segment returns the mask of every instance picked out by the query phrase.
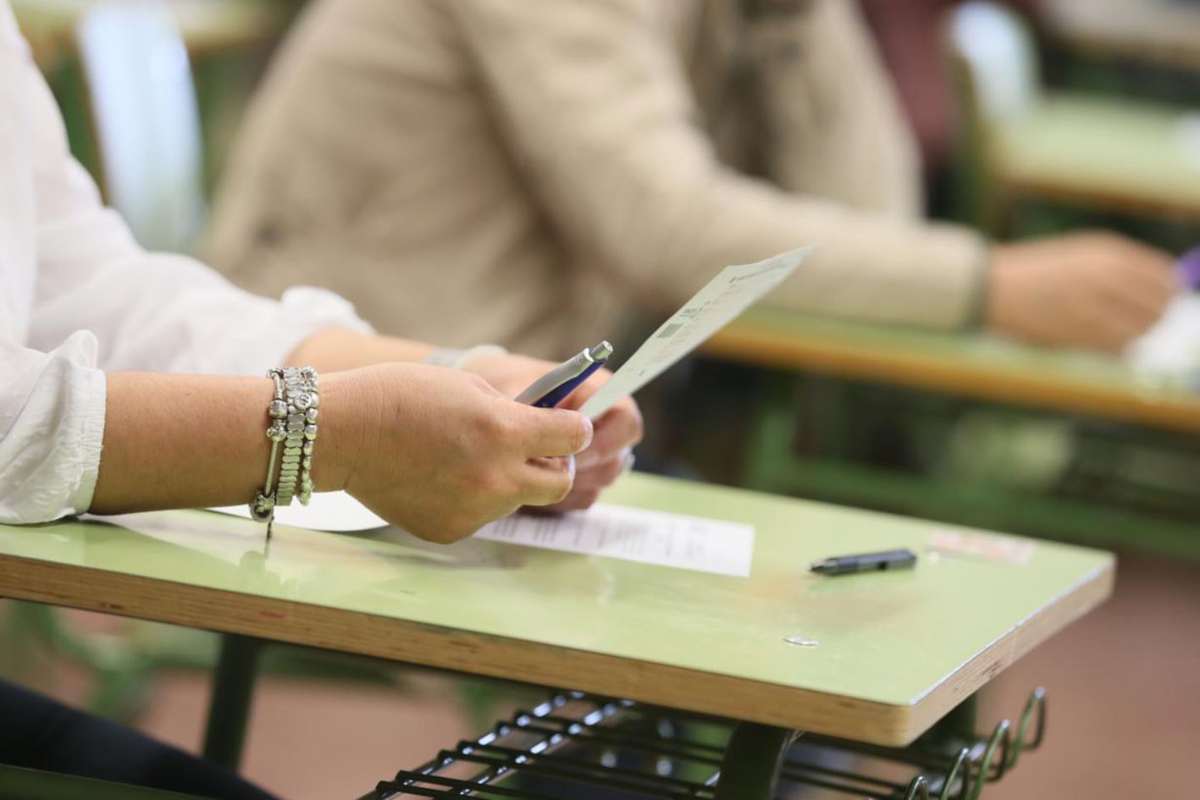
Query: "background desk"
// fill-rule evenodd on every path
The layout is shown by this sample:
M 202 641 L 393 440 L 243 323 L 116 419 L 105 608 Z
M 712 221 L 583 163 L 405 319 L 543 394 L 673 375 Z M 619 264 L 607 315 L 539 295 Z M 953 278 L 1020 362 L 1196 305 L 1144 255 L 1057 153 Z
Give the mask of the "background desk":
M 1003 190 L 1010 204 L 1023 198 L 1038 198 L 1158 220 L 1167 219 L 1195 225 L 1200 219 L 1200 136 L 1190 131 L 1199 124 L 1193 109 L 1129 100 L 1118 102 L 1074 92 L 1046 92 L 1035 106 L 1011 119 L 997 121 L 991 126 L 987 170 L 989 175 Z M 1090 8 L 1090 2 L 1075 2 L 1072 7 Z M 1200 49 L 1200 31 L 1194 35 Z
M 793 371 L 809 371 L 988 400 L 1087 415 L 1163 429 L 1200 433 L 1200 394 L 1166 381 L 1139 376 L 1116 358 L 1084 353 L 1069 353 L 1029 347 L 980 335 L 946 334 L 847 322 L 767 308 L 752 309 L 709 340 L 703 351 L 708 355 L 741 363 Z
M 1200 68 L 1200 11 L 1192 4 L 1162 0 L 1044 0 L 1040 5 L 1050 34 L 1076 48 L 1104 55 L 1114 55 L 1184 67 Z
M 1131 547 L 1155 553 L 1200 558 L 1192 505 L 1181 499 L 1193 495 L 1190 485 L 1175 479 L 1193 468 L 1123 475 L 1141 446 L 1190 464 L 1200 428 L 1200 395 L 1177 382 L 1137 374 L 1117 359 L 1094 354 L 1039 349 L 980 335 L 940 333 L 867 325 L 770 309 L 754 309 L 716 335 L 706 346 L 705 354 L 739 364 L 774 368 L 774 373 L 738 378 L 755 400 L 736 409 L 747 426 L 741 459 L 725 458 L 733 467 L 705 462 L 702 453 L 689 456 L 704 475 L 773 493 L 806 496 L 839 503 L 1103 547 Z M 905 468 L 871 460 L 867 436 L 909 448 Z M 1140 489 L 1139 479 L 1160 493 L 1157 507 L 1124 500 Z M 1060 414 L 1032 414 L 1011 406 Z M 917 420 L 904 428 L 905 413 Z M 922 399 L 907 389 L 933 394 Z
M 194 56 L 260 44 L 281 34 L 292 14 L 284 4 L 270 0 L 171 0 L 165 4 L 173 12 L 189 50 Z M 73 40 L 75 22 L 94 0 L 12 0 L 12 5 L 23 33 L 30 43 L 35 60 L 44 71 L 51 72 L 74 50 Z
M 0 527 L 0 595 L 352 652 L 472 673 L 587 690 L 696 712 L 886 744 L 907 744 L 1026 651 L 1108 596 L 1113 576 L 1113 557 L 1104 553 L 1039 542 L 1028 564 L 1018 566 L 957 557 L 923 558 L 915 571 L 822 580 L 805 572 L 808 562 L 830 554 L 908 545 L 922 551 L 931 533 L 947 526 L 651 477 L 631 474 L 612 491 L 611 502 L 751 522 L 757 531 L 753 574 L 745 580 L 474 540 L 444 549 L 389 532 L 360 536 L 333 535 L 280 527 L 266 556 L 261 526 L 203 512 L 170 512 L 29 528 Z M 783 640 L 799 634 L 820 644 L 800 648 Z

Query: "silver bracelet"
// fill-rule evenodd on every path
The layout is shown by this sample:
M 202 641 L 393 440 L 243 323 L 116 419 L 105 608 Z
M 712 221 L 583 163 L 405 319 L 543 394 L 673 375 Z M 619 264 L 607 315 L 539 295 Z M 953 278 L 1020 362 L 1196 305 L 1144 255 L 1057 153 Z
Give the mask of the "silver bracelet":
M 303 505 L 309 502 L 313 488 L 311 475 L 312 459 L 318 431 L 317 420 L 319 416 L 319 379 L 315 369 L 307 367 L 268 370 L 268 376 L 274 381 L 275 391 L 267 412 L 271 420 L 265 434 L 273 442 L 264 489 L 258 492 L 250 505 L 251 514 L 257 520 L 267 522 L 269 537 L 276 507 L 290 505 L 294 497 L 298 496 Z M 283 453 L 276 470 L 276 458 L 281 448 Z
M 267 375 L 274 383 L 273 398 L 268 407 L 268 415 L 271 421 L 265 433 L 272 442 L 265 483 L 263 489 L 257 492 L 249 507 L 252 518 L 258 521 L 267 523 L 269 537 L 273 520 L 276 495 L 274 487 L 277 456 L 280 444 L 284 437 L 277 435 L 280 430 L 278 424 L 279 416 L 286 413 L 286 404 L 284 400 L 284 386 L 281 375 L 276 375 L 274 371 L 268 371 Z
M 280 420 L 284 425 L 283 453 L 280 465 L 279 478 L 276 494 L 276 506 L 288 506 L 298 493 L 302 504 L 307 504 L 312 492 L 311 469 L 314 446 L 318 431 L 317 425 L 319 400 L 318 378 L 315 370 L 310 367 L 297 368 L 289 367 L 281 370 L 285 390 L 286 418 Z

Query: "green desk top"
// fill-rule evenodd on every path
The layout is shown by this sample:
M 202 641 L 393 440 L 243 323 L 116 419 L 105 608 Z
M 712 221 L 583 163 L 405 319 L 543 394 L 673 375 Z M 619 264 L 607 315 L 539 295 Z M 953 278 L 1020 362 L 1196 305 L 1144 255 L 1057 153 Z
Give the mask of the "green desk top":
M 1173 213 L 1200 220 L 1200 115 L 1172 107 L 1052 92 L 1027 113 L 997 126 L 993 143 L 998 177 L 1029 189 L 1089 203 L 1100 200 L 1129 206 L 1134 211 Z
M 242 633 L 465 671 L 627 697 L 657 704 L 882 743 L 907 743 L 1024 652 L 1102 600 L 1110 590 L 1114 559 L 1107 553 L 1048 543 L 1031 543 L 1032 557 L 1023 565 L 924 553 L 929 537 L 949 526 L 636 474 L 621 480 L 608 502 L 753 523 L 757 536 L 751 577 L 737 578 L 476 540 L 447 547 L 428 545 L 392 529 L 360 535 L 326 534 L 279 526 L 266 556 L 262 526 L 197 510 L 130 515 L 113 522 L 73 521 L 38 527 L 0 527 L 0 595 Z M 916 570 L 822 579 L 805 568 L 820 556 L 907 546 L 924 554 Z M 797 635 L 818 643 L 800 647 L 784 640 Z
M 1171 377 L 1137 373 L 1119 359 L 1094 353 L 1037 348 L 983 334 L 944 333 L 839 320 L 767 307 L 754 307 L 709 340 L 703 351 L 712 356 L 775 368 L 821 372 L 848 377 L 1104 417 L 1156 427 L 1200 432 L 1200 396 Z

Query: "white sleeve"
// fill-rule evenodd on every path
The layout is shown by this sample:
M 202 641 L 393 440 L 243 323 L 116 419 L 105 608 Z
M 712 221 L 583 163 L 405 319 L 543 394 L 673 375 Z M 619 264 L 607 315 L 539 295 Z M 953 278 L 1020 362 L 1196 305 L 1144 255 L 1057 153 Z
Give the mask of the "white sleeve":
M 87 510 L 90 505 L 97 476 L 105 420 L 106 382 L 104 373 L 90 365 L 94 363 L 96 343 L 93 335 L 80 331 L 49 354 L 0 340 L 0 368 L 6 380 L 0 382 L 0 524 L 39 523 Z
M 8 276 L 15 279 L 0 301 L 0 523 L 39 523 L 86 510 L 91 503 L 100 464 L 105 419 L 106 371 L 124 369 L 250 374 L 278 364 L 302 339 L 326 326 L 369 330 L 343 299 L 318 289 L 292 289 L 279 303 L 239 291 L 210 269 L 185 257 L 147 254 L 139 248 L 118 216 L 102 207 L 94 184 L 68 153 L 62 122 L 47 87 L 29 59 L 1 51 L 16 38 L 6 6 L 0 7 L 0 51 L 1 89 L 16 90 L 7 142 L 14 147 L 0 153 L 0 173 L 14 179 L 0 190 L 0 210 L 13 206 L 0 232 L 16 235 L 11 254 L 31 253 L 35 264 L 28 328 L 20 323 L 29 308 L 19 257 L 7 277 L 0 268 L 0 285 Z
M 292 289 L 278 302 L 240 291 L 212 269 L 184 256 L 145 253 L 135 242 L 118 215 L 100 205 L 98 193 L 89 176 L 69 154 L 61 119 L 44 82 L 35 73 L 31 80 L 36 209 L 38 274 L 29 343 L 34 349 L 51 350 L 77 329 L 92 329 L 99 341 L 98 364 L 102 369 L 226 373 L 256 373 L 276 365 L 302 340 L 320 328 L 335 327 L 369 330 L 347 302 L 333 294 L 314 288 Z

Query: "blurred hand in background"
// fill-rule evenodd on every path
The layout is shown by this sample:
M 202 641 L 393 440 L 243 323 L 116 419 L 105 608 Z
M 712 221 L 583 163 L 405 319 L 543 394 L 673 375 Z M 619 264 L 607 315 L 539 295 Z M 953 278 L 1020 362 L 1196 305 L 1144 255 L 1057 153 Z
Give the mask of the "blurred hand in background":
M 1039 344 L 1091 348 L 1115 353 L 1148 329 L 1161 315 L 1178 287 L 1169 253 L 1116 234 L 1105 232 L 1084 232 L 1042 240 L 994 246 L 988 281 L 986 322 L 993 330 Z

